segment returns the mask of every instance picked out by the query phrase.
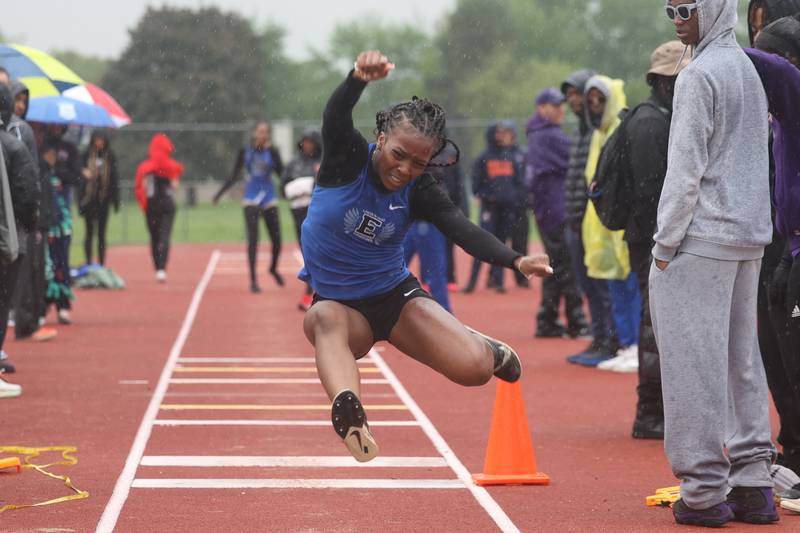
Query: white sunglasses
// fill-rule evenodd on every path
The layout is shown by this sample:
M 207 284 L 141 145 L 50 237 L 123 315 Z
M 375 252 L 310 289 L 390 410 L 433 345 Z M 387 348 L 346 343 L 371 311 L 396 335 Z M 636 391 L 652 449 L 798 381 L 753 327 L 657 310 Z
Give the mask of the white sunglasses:
M 688 21 L 691 17 L 693 11 L 697 10 L 697 2 L 694 3 L 684 4 L 674 7 L 669 5 L 665 6 L 667 15 L 670 20 L 674 20 L 676 16 L 680 17 L 683 21 Z

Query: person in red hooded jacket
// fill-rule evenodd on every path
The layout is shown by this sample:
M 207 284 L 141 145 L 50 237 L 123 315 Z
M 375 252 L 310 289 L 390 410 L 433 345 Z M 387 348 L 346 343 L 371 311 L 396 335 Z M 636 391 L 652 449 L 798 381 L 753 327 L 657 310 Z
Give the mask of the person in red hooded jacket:
M 181 163 L 171 158 L 174 148 L 170 139 L 164 133 L 157 133 L 152 139 L 149 148 L 149 158 L 140 163 L 136 172 L 135 190 L 136 198 L 146 215 L 147 224 L 151 239 L 151 251 L 156 272 L 156 279 L 160 282 L 166 282 L 166 267 L 169 251 L 170 235 L 176 209 L 174 195 L 184 168 Z

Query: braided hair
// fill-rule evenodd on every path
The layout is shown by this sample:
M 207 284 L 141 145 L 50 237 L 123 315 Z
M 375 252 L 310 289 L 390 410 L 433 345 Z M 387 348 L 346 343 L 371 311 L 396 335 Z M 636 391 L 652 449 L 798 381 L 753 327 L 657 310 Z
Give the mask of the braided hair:
M 460 151 L 457 145 L 446 136 L 446 114 L 443 108 L 439 105 L 426 99 L 413 96 L 411 100 L 397 104 L 385 110 L 379 111 L 376 115 L 376 127 L 375 132 L 376 136 L 383 132 L 389 132 L 397 125 L 405 121 L 422 135 L 434 139 L 437 143 L 437 148 L 431 157 L 428 167 L 444 167 L 454 165 L 460 157 Z M 448 143 L 454 147 L 456 152 L 455 160 L 443 163 L 432 163 L 434 159 L 445 150 Z

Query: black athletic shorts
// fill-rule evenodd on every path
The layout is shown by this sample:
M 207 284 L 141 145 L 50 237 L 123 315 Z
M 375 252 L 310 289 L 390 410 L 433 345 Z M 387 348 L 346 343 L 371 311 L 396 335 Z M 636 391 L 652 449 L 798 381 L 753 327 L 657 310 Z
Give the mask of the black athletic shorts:
M 338 302 L 359 312 L 366 318 L 372 331 L 374 342 L 388 340 L 391 331 L 399 319 L 403 307 L 412 299 L 420 297 L 433 299 L 431 295 L 421 287 L 420 283 L 414 275 L 410 275 L 406 279 L 394 288 L 386 293 L 362 299 L 350 300 L 341 300 L 323 297 L 315 293 L 312 305 L 320 301 L 330 300 Z

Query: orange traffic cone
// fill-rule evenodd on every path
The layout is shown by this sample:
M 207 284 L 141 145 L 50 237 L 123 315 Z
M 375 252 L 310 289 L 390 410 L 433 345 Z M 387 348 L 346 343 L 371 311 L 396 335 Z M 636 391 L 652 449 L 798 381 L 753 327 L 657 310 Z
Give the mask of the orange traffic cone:
M 473 474 L 473 481 L 478 485 L 530 484 L 540 485 L 549 484 L 550 478 L 545 474 L 537 472 L 536 462 L 519 383 L 509 383 L 499 380 L 483 474 Z

